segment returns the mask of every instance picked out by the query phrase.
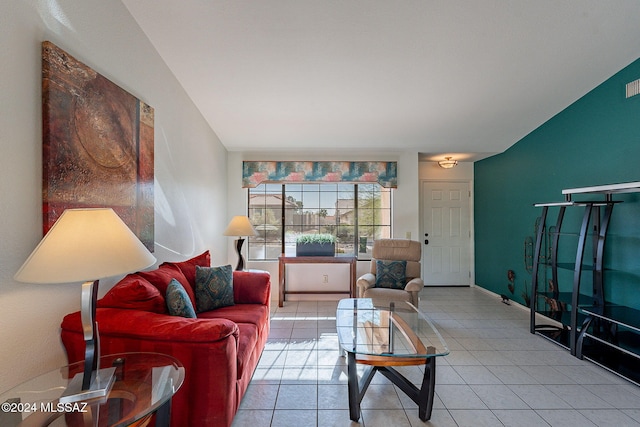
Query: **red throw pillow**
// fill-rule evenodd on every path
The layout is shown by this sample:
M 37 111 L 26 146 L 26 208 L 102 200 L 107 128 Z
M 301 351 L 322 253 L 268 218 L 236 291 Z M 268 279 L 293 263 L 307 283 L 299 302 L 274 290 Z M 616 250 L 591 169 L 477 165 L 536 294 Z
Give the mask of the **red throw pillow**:
M 211 267 L 211 259 L 209 249 L 203 253 L 197 256 L 187 260 L 180 262 L 166 262 L 160 265 L 161 268 L 164 265 L 173 265 L 178 267 L 184 275 L 190 284 L 192 289 L 195 289 L 196 266 L 207 267 Z
M 172 279 L 177 279 L 185 289 L 194 307 L 195 307 L 195 295 L 193 289 L 180 269 L 176 265 L 165 263 L 160 266 L 159 268 L 154 270 L 135 273 L 145 279 L 159 290 L 160 294 L 164 296 L 166 293 L 167 288 Z
M 162 314 L 167 313 L 165 300 L 158 289 L 146 280 L 136 274 L 129 274 L 108 291 L 104 297 L 97 302 L 98 307 L 103 307 L 130 309 L 146 311 Z

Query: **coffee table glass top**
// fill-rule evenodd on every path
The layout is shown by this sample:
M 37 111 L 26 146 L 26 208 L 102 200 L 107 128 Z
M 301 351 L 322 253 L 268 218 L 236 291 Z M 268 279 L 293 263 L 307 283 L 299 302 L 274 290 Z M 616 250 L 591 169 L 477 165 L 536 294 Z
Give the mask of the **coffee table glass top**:
M 426 315 L 410 303 L 403 301 L 396 302 L 390 307 L 375 307 L 372 300 L 367 298 L 342 299 L 337 306 L 336 322 L 339 344 L 343 350 L 360 355 L 379 356 L 391 356 L 402 358 L 425 358 L 448 355 L 449 350 L 443 338 Z
M 178 360 L 170 356 L 156 353 L 124 353 L 104 356 L 100 360 L 101 368 L 114 367 L 116 379 L 107 397 L 63 404 L 58 401 L 75 374 L 83 371 L 83 362 L 71 364 L 46 373 L 27 381 L 0 395 L 1 410 L 0 415 L 0 427 L 25 426 L 83 426 L 88 425 L 111 426 L 126 426 L 151 414 L 172 398 L 184 381 L 184 368 Z

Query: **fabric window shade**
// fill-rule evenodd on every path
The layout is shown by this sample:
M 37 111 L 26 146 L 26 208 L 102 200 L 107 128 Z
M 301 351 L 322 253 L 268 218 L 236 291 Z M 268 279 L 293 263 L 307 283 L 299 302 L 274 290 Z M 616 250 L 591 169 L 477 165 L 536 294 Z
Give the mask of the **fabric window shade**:
M 365 183 L 378 183 L 384 187 L 391 188 L 397 188 L 397 162 L 373 161 L 243 161 L 243 188 L 252 188 L 264 182 L 276 182 L 280 183 L 293 182 L 342 182 Z

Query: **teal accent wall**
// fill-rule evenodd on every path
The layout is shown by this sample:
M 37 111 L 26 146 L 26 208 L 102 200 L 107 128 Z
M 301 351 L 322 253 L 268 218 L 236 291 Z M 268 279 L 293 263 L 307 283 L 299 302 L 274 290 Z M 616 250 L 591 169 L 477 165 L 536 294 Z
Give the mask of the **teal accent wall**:
M 531 275 L 525 268 L 524 253 L 525 237 L 530 236 L 535 240 L 534 227 L 542 209 L 533 207 L 533 203 L 563 201 L 561 189 L 635 181 L 640 181 L 640 95 L 625 99 L 625 84 L 640 78 L 640 59 L 638 59 L 539 127 L 503 153 L 475 163 L 474 181 L 475 191 L 475 254 L 476 284 L 498 294 L 505 294 L 517 302 L 524 303 L 525 282 L 530 293 Z M 615 207 L 605 249 L 605 267 L 611 269 L 605 275 L 605 296 L 609 302 L 622 303 L 640 308 L 640 194 L 634 193 L 613 197 L 624 202 Z M 562 231 L 577 231 L 583 210 L 579 208 L 570 208 Z M 514 294 L 509 293 L 507 273 L 511 269 L 516 273 Z M 589 291 L 590 281 L 582 281 Z M 555 223 L 555 210 L 552 215 Z

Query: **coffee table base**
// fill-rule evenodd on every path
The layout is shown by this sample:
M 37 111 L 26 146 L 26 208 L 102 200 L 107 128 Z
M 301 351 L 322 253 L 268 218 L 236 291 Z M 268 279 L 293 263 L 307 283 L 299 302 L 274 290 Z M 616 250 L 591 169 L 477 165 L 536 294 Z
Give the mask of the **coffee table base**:
M 419 364 L 424 366 L 424 374 L 422 383 L 420 388 L 418 388 L 392 367 L 387 365 L 371 365 L 365 371 L 361 379 L 358 379 L 357 370 L 358 361 L 355 353 L 347 352 L 348 364 L 348 387 L 350 419 L 357 422 L 361 414 L 360 404 L 373 377 L 378 371 L 388 378 L 392 383 L 396 385 L 410 398 L 418 405 L 419 417 L 422 421 L 428 421 L 431 417 L 434 397 L 435 385 L 435 381 L 436 357 L 414 360 L 413 363 L 402 363 L 399 365 L 415 365 Z

